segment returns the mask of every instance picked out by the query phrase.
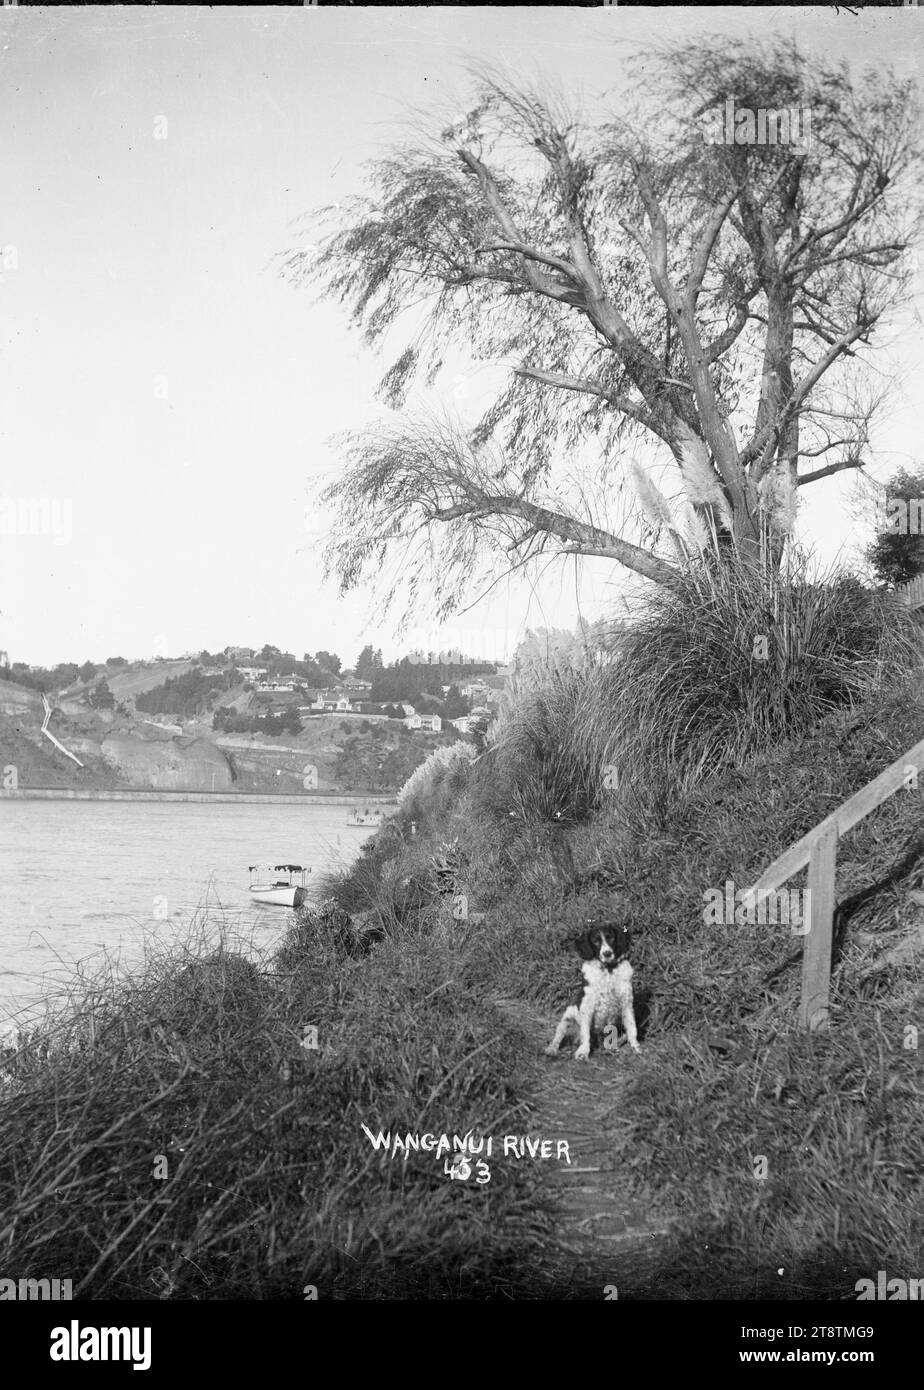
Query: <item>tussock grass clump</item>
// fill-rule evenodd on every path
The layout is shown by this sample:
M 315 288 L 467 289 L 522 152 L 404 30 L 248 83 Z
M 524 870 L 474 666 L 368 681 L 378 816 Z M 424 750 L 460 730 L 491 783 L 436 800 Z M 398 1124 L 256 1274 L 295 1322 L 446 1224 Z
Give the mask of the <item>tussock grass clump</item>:
M 287 1196 L 267 1173 L 266 1146 L 277 1142 L 286 1154 L 285 1117 L 289 1098 L 278 1067 L 282 1056 L 299 1043 L 282 1003 L 253 961 L 219 946 L 198 922 L 185 945 L 168 955 L 149 946 L 144 969 L 121 979 L 102 973 L 76 987 L 70 1005 L 53 1021 L 34 1030 L 18 1054 L 0 1111 L 0 1235 L 14 1266 L 35 1275 L 43 1268 L 73 1280 L 75 1296 L 158 1297 L 241 1296 L 254 1285 L 253 1212 L 277 1209 Z
M 541 683 L 519 689 L 515 683 L 491 733 L 489 746 L 478 765 L 478 781 L 483 805 L 496 816 L 510 815 L 522 823 L 574 822 L 587 818 L 599 803 L 602 781 L 602 748 L 595 744 L 594 733 L 598 725 L 598 684 L 601 671 L 589 653 L 584 661 L 573 664 L 561 661 L 549 663 Z
M 518 1288 L 518 1263 L 536 1249 L 549 1222 L 526 1171 L 495 1165 L 488 1193 L 447 1179 L 432 1152 L 384 1159 L 361 1130 L 460 1134 L 501 1132 L 522 1102 L 533 1061 L 486 997 L 467 980 L 465 961 L 430 932 L 424 912 L 404 914 L 374 949 L 350 935 L 342 908 L 329 904 L 297 918 L 274 961 L 254 962 L 194 932 L 182 952 L 155 953 L 127 977 L 83 981 L 57 1021 L 39 1027 L 3 1067 L 9 1083 L 0 1094 L 0 1236 L 16 1277 L 71 1277 L 76 1297 L 301 1299 L 308 1284 L 322 1297 L 457 1297 Z
M 921 631 L 911 615 L 890 596 L 866 586 L 844 569 L 813 576 L 808 557 L 795 552 L 778 570 L 768 563 L 729 559 L 720 566 L 704 563 L 684 570 L 677 590 L 653 589 L 642 617 L 631 627 L 598 634 L 592 646 L 572 648 L 531 665 L 528 682 L 513 681 L 485 752 L 473 765 L 467 780 L 482 811 L 497 820 L 511 817 L 524 825 L 581 823 L 607 806 L 616 782 L 634 799 L 670 807 L 679 789 L 689 789 L 730 767 L 739 767 L 766 748 L 807 735 L 834 711 L 854 709 L 877 699 L 883 685 L 922 670 Z
M 882 684 L 921 667 L 920 636 L 908 612 L 887 595 L 866 586 L 844 569 L 813 577 L 807 556 L 794 552 L 778 571 L 769 565 L 735 560 L 687 569 L 677 590 L 654 589 L 644 616 L 622 636 L 617 659 L 603 670 L 594 720 L 582 730 L 588 754 L 616 760 L 628 778 L 690 785 L 727 765 L 737 765 L 769 746 L 806 733 L 830 712 L 874 699 Z
M 399 791 L 397 799 L 398 812 L 405 822 L 435 820 L 457 799 L 466 784 L 471 765 L 476 756 L 476 749 L 473 743 L 461 739 L 453 743 L 436 748 L 412 774 Z

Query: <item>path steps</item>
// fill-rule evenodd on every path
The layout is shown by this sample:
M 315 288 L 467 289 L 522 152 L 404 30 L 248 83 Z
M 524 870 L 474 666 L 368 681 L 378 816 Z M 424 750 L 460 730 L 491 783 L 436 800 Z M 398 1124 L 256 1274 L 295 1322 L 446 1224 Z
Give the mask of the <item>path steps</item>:
M 544 1073 L 532 1101 L 528 1124 L 530 1133 L 555 1140 L 568 1140 L 571 1164 L 549 1163 L 544 1173 L 555 1194 L 559 1220 L 556 1237 L 565 1263 L 570 1259 L 570 1276 L 576 1289 L 580 1286 L 593 1290 L 617 1279 L 616 1261 L 623 1270 L 636 1260 L 647 1265 L 670 1234 L 669 1221 L 631 1196 L 624 1169 L 627 1159 L 624 1092 L 636 1059 L 622 1039 L 615 1052 L 596 1051 L 587 1062 L 573 1059 L 574 1043 L 564 1045 L 557 1059 L 542 1055 L 558 1020 L 519 1000 L 501 998 L 493 1001 L 505 1020 L 523 1032 L 541 1057 Z

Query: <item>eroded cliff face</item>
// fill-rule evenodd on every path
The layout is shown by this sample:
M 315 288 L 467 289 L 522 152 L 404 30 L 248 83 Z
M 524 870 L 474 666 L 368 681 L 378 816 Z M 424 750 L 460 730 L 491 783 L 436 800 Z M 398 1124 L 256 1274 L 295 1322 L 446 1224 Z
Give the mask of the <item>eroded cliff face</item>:
M 226 757 L 208 740 L 200 738 L 142 739 L 126 733 L 114 733 L 105 737 L 100 744 L 100 752 L 106 763 L 117 771 L 121 780 L 128 786 L 170 790 L 228 790 L 232 788 L 231 767 Z

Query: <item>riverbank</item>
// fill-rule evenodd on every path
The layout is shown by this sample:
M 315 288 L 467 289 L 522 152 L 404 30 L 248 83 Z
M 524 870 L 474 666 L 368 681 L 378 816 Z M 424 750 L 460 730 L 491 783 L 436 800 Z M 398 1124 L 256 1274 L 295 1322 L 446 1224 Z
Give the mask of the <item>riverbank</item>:
M 485 756 L 434 754 L 402 790 L 401 806 L 348 866 L 319 876 L 317 908 L 299 914 L 264 967 L 197 941 L 166 945 L 128 980 L 80 984 L 59 1020 L 27 1037 L 0 1069 L 0 1234 L 11 1268 L 72 1278 L 79 1299 L 289 1299 L 312 1287 L 320 1299 L 850 1300 L 876 1270 L 916 1271 L 924 1248 L 924 1150 L 916 1020 L 920 1013 L 924 801 L 897 794 L 843 838 L 829 1029 L 815 1035 L 798 1028 L 802 938 L 789 924 L 719 920 L 705 909 L 717 885 L 751 884 L 775 857 L 920 740 L 924 710 L 917 653 L 867 668 L 890 673 L 764 745 L 759 701 L 737 726 L 736 757 L 703 772 L 697 748 L 713 737 L 713 725 L 694 729 L 665 768 L 658 732 L 689 696 L 689 674 L 703 663 L 673 660 L 674 684 L 630 682 L 642 661 L 672 651 L 644 633 L 614 671 L 606 662 L 558 674 L 517 698 Z M 593 918 L 626 923 L 630 932 L 640 1056 L 617 1036 L 603 1039 L 589 1060 L 543 1049 L 574 985 L 576 937 Z M 611 787 L 601 775 L 613 726 L 650 737 Z M 221 816 L 198 813 L 220 850 L 227 838 Z M 161 1195 L 151 1196 L 151 1155 L 157 1155 Z M 701 701 L 716 722 L 728 718 L 726 705 Z
M 396 805 L 394 797 L 380 794 L 316 793 L 312 794 L 184 791 L 162 791 L 143 789 L 108 789 L 30 788 L 0 789 L 0 800 L 60 800 L 105 801 L 172 802 L 329 805 L 334 806 Z
M 182 936 L 187 922 L 202 913 L 260 948 L 272 949 L 286 925 L 286 909 L 258 904 L 249 891 L 250 864 L 298 863 L 308 868 L 309 901 L 314 900 L 323 873 L 352 863 L 375 828 L 355 821 L 355 808 L 338 798 L 313 803 L 280 797 L 272 802 L 240 797 L 235 801 L 89 800 L 31 799 L 0 808 L 3 845 L 9 865 L 0 906 L 0 1024 L 24 1010 L 37 1017 L 75 971 L 90 968 L 106 954 L 132 969 L 140 959 L 144 937 L 154 937 L 164 949 Z M 388 815 L 390 807 L 374 808 Z

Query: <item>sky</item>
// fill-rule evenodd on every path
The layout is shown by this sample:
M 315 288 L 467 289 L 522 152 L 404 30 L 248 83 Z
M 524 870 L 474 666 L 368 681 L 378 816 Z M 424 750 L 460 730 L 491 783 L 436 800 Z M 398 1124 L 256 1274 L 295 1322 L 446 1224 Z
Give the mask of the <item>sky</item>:
M 901 74 L 924 67 L 924 19 L 917 10 L 559 9 L 117 9 L 91 6 L 80 10 L 3 8 L 0 21 L 0 500 L 45 503 L 13 534 L 0 535 L 0 651 L 32 664 L 162 655 L 268 642 L 297 654 L 332 649 L 349 665 L 368 641 L 392 660 L 415 645 L 458 647 L 484 659 L 504 660 L 526 627 L 565 627 L 618 612 L 627 573 L 607 562 L 562 563 L 536 583 L 517 578 L 499 585 L 489 600 L 438 630 L 426 613 L 412 614 L 407 636 L 373 622 L 374 587 L 338 597 L 336 581 L 323 579 L 317 521 L 306 520 L 307 489 L 339 468 L 335 437 L 383 415 L 373 393 L 388 360 L 363 346 L 343 310 L 282 279 L 274 258 L 296 241 L 297 218 L 362 189 L 363 166 L 399 135 L 410 108 L 435 108 L 436 119 L 464 108 L 467 62 L 488 57 L 526 75 L 545 74 L 593 102 L 619 83 L 623 56 L 636 42 L 699 33 L 796 33 L 809 51 L 892 63 Z M 890 368 L 899 380 L 895 400 L 873 443 L 878 467 L 918 458 L 914 395 L 922 363 L 920 324 L 910 312 L 890 335 Z M 799 524 L 824 557 L 856 543 L 842 477 L 812 487 Z M 492 371 L 461 366 L 444 390 L 447 405 L 477 404 Z

